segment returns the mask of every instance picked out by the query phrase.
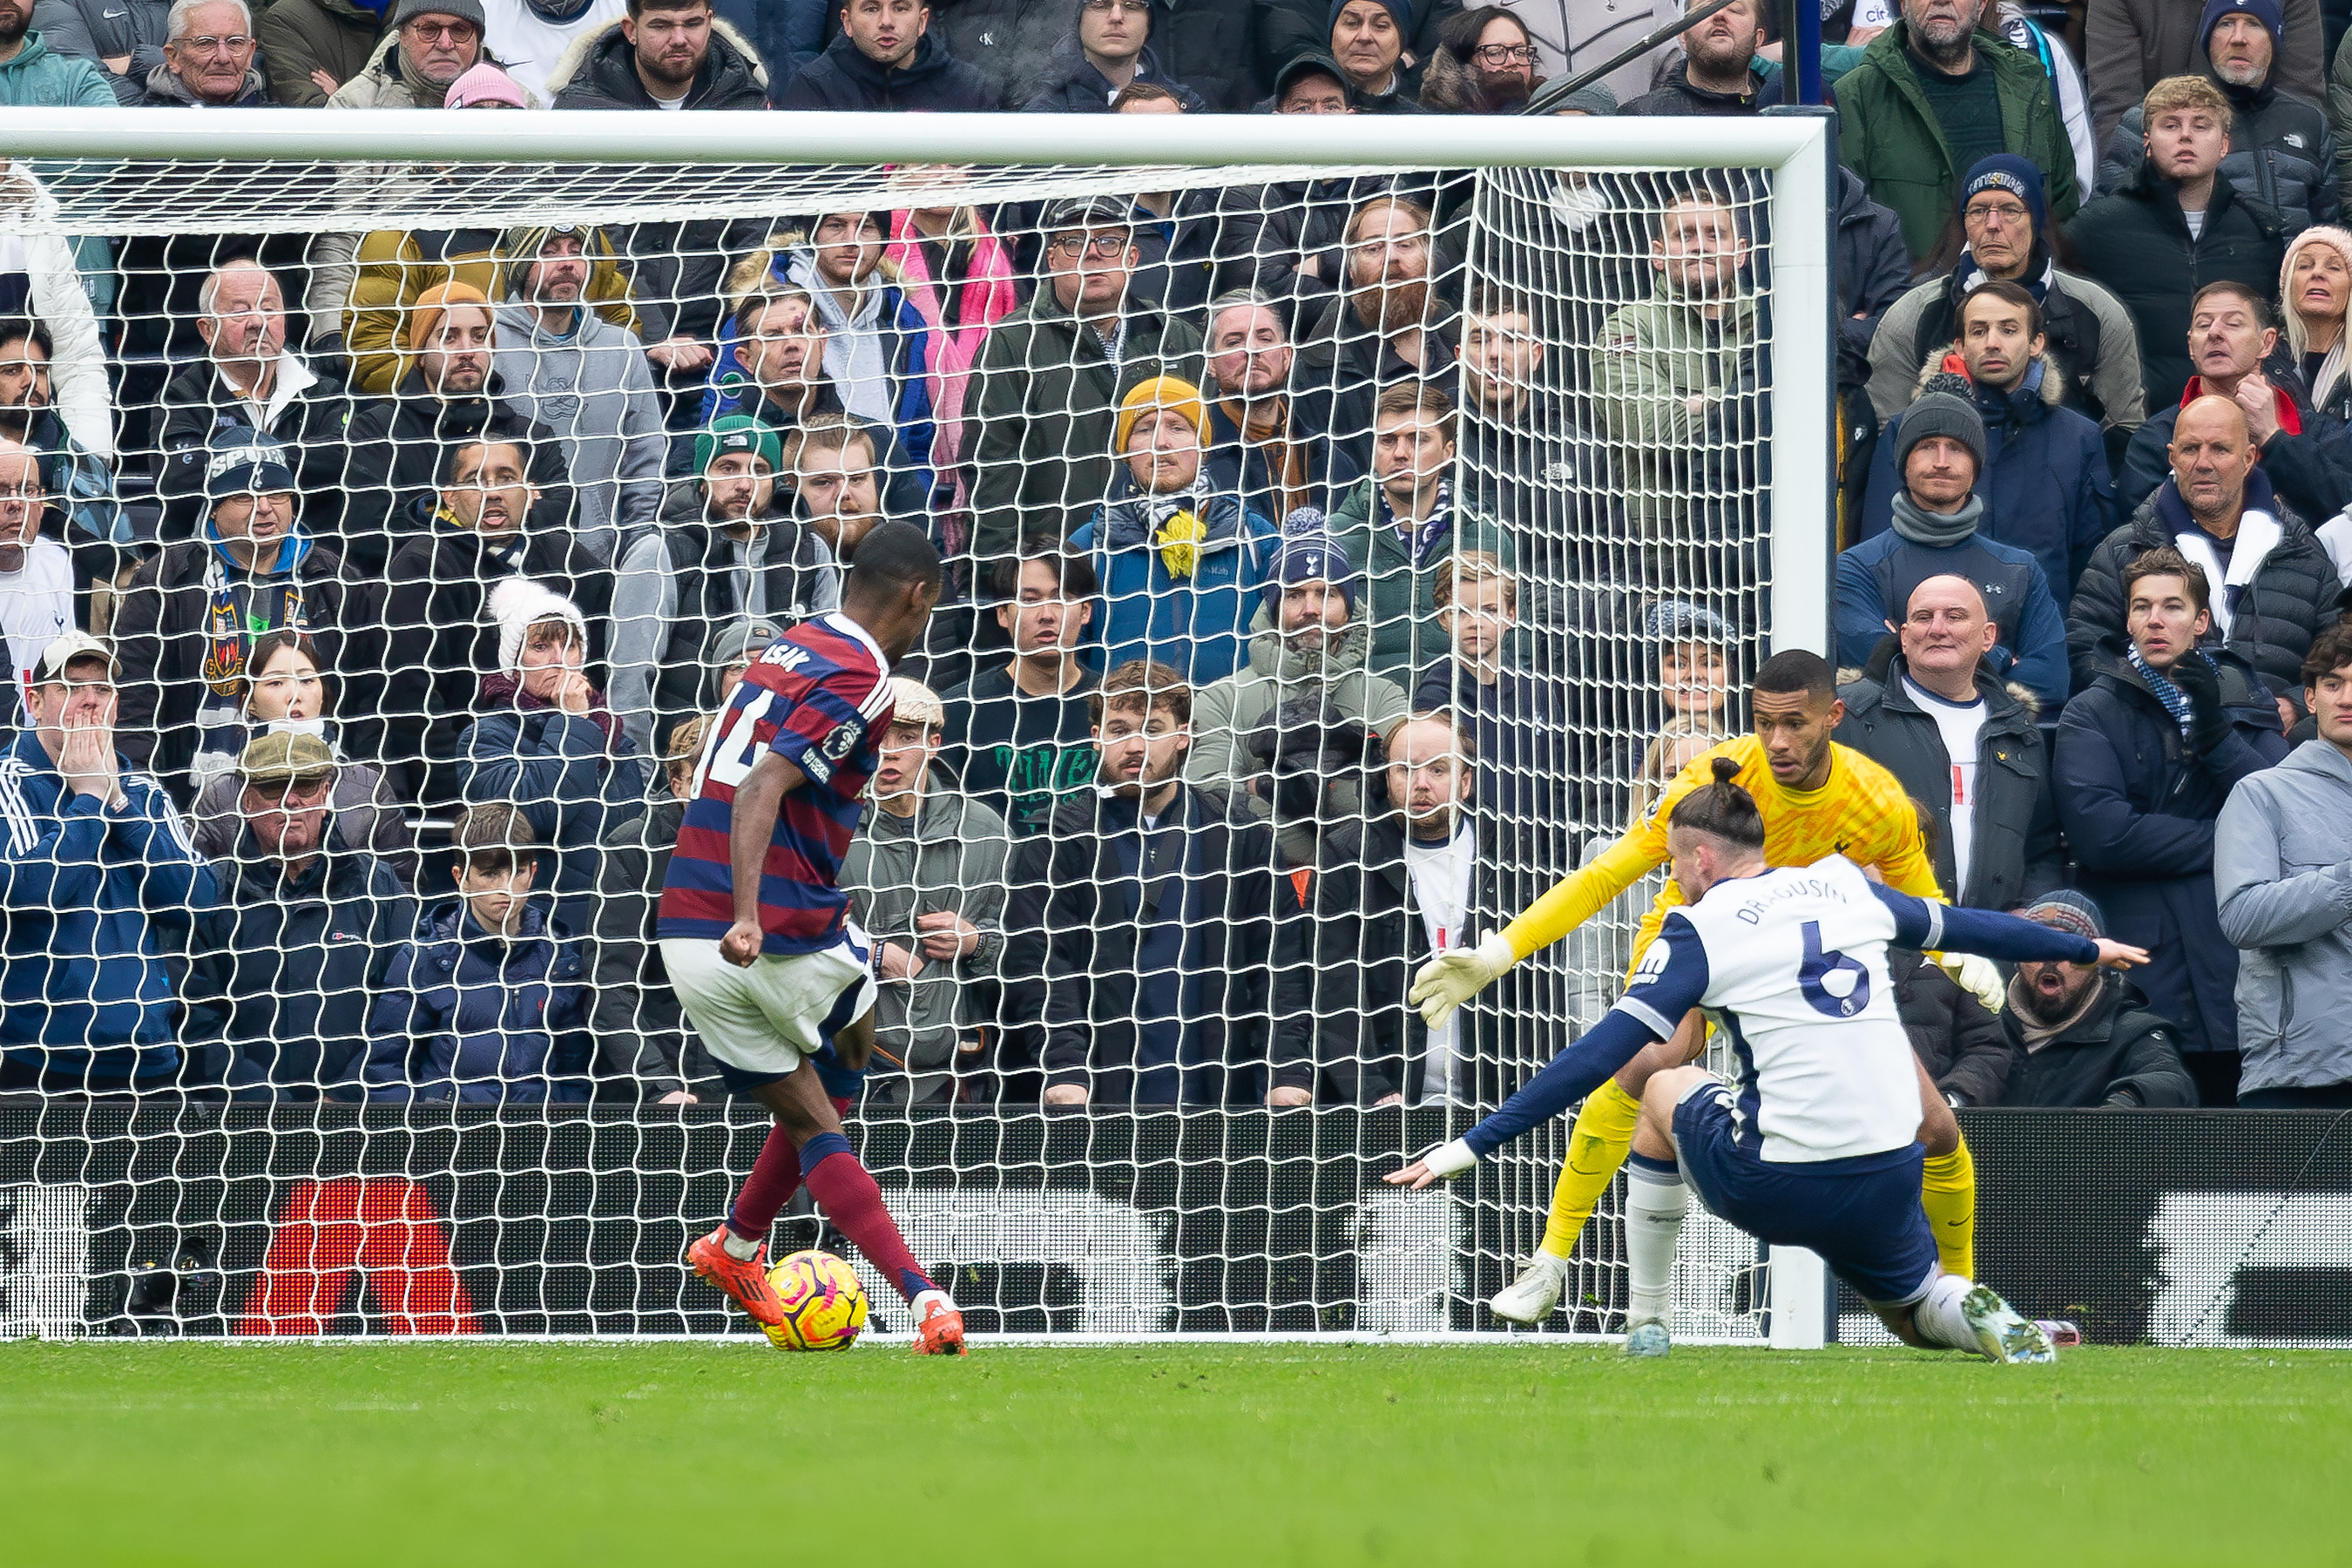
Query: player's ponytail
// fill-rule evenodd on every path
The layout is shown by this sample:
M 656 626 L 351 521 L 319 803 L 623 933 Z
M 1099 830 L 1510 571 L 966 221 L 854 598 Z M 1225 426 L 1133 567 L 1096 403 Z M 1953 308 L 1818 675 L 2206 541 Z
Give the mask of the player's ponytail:
M 1708 835 L 1739 848 L 1760 851 L 1766 839 L 1761 815 L 1751 794 L 1736 782 L 1740 764 L 1730 756 L 1716 755 L 1710 761 L 1715 782 L 1693 789 L 1677 803 L 1669 816 L 1669 826 Z

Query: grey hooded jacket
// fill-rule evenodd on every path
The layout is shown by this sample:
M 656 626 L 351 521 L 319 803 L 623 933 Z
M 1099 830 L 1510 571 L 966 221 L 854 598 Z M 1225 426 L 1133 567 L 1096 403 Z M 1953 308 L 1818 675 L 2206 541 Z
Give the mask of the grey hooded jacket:
M 974 951 L 956 962 L 928 960 L 910 982 L 881 981 L 876 1005 L 876 1067 L 885 1072 L 896 1066 L 907 1074 L 903 1100 L 909 1105 L 951 1100 L 958 1040 L 993 1013 L 978 992 L 996 977 L 1004 949 L 1003 917 L 1011 835 L 1001 816 L 982 805 L 950 792 L 935 772 L 911 824 L 877 809 L 868 811 L 843 862 L 840 885 L 850 894 L 856 918 L 875 943 L 889 942 L 919 952 L 918 916 L 942 911 L 957 913 L 980 930 Z M 896 1099 L 893 1079 L 884 1077 L 875 1088 Z
M 2215 829 L 2213 874 L 2221 932 L 2241 952 L 2235 992 L 2242 1066 L 2240 1092 L 2282 1088 L 2319 1088 L 2352 1082 L 2352 1037 L 2344 1022 L 2352 1013 L 2352 761 L 2327 741 L 2307 741 L 2276 765 L 2242 780 L 2221 809 Z
M 576 310 L 573 332 L 560 337 L 545 330 L 530 306 L 509 300 L 497 307 L 494 366 L 509 405 L 557 434 L 580 502 L 575 525 L 580 539 L 600 560 L 612 561 L 620 532 L 653 523 L 660 510 L 667 438 L 650 369 L 636 335 L 586 309 Z

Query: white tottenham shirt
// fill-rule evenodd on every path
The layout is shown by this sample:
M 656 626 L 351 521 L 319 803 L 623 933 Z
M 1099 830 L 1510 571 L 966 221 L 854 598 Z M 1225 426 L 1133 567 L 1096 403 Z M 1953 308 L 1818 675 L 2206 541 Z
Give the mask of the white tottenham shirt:
M 23 700 L 39 658 L 49 642 L 74 626 L 73 570 L 68 547 L 43 535 L 36 538 L 26 551 L 23 566 L 15 574 L 0 574 L 0 635 L 5 635 L 17 679 L 20 710 L 30 711 Z
M 1476 857 L 1475 831 L 1465 818 L 1450 842 L 1436 843 L 1406 837 L 1404 850 L 1415 905 L 1422 917 L 1432 953 L 1444 953 L 1474 940 L 1464 931 Z M 1423 1097 L 1444 1098 L 1449 1090 L 1457 1015 L 1438 1029 L 1427 1030 L 1422 1090 Z
M 1979 736 L 1989 710 L 1981 695 L 1966 703 L 1956 703 L 1921 687 L 1905 676 L 1903 686 L 1915 703 L 1936 721 L 1948 756 L 1949 786 L 1948 821 L 1954 864 L 1953 899 L 1961 899 L 1968 885 L 1972 851 Z
M 1740 1062 L 1739 1121 L 1760 1135 L 1760 1158 L 1772 1163 L 1807 1163 L 1877 1153 L 1910 1143 L 1920 1123 L 1919 1096 L 1911 1045 L 1898 1016 L 1885 951 L 1897 931 L 1895 918 L 1857 867 L 1834 855 L 1807 868 L 1779 868 L 1715 885 L 1702 900 L 1674 911 L 1617 1005 L 1633 1012 L 1642 1008 L 1644 982 L 1661 977 L 1677 952 L 1696 942 L 1707 981 L 1698 1005 L 1731 1035 Z M 1643 1019 L 1663 1037 L 1672 1037 L 1679 1013 Z

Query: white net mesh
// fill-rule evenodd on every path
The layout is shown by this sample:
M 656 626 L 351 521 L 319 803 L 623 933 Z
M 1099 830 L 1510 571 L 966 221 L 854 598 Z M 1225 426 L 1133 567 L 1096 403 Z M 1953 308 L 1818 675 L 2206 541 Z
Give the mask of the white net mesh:
M 877 1056 L 846 1120 L 910 1243 L 982 1331 L 1456 1332 L 1495 1327 L 1483 1304 L 1539 1234 L 1566 1126 L 1525 1140 L 1443 1197 L 1380 1188 L 1377 1175 L 1499 1101 L 1609 1005 L 1654 884 L 1640 886 L 1433 1041 L 1402 998 L 1427 953 L 1495 928 L 1633 821 L 1684 758 L 1745 724 L 1737 696 L 1771 635 L 1772 174 L 1769 169 L 1003 168 L 85 161 L 14 165 L 0 197 L 0 298 L 41 328 L 0 328 L 0 435 L 39 449 L 36 473 L 0 452 L 0 534 L 41 497 L 42 532 L 0 539 L 0 612 L 26 718 L 0 790 L 10 836 L 0 1176 L 32 1275 L 0 1319 L 45 1331 L 722 1331 L 720 1300 L 677 1263 L 751 1165 L 767 1114 L 727 1080 L 667 983 L 657 913 L 684 805 L 724 751 L 706 724 L 776 630 L 839 607 L 845 562 L 883 518 L 917 523 L 948 560 L 947 596 L 899 669 L 940 697 L 932 724 L 903 691 L 841 879 L 876 952 Z M 1704 1219 L 1685 1233 L 1677 1323 L 1685 1336 L 1755 1338 L 1762 1293 L 1753 1242 Z M 92 752 L 44 749 L 104 704 L 93 663 L 43 689 L 42 649 L 68 626 L 113 640 L 126 828 L 92 830 L 73 802 L 110 786 Z M 1622 1326 L 1616 1200 L 1588 1228 L 1560 1331 Z M 530 842 L 530 884 L 451 844 Z M 799 1197 L 798 1239 L 845 1249 Z

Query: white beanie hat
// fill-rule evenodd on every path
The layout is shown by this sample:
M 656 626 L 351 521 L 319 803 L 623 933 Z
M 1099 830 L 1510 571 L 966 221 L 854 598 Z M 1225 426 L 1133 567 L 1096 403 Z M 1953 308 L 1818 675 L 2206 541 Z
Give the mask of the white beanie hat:
M 582 612 L 571 600 L 536 582 L 520 576 L 508 578 L 494 588 L 489 598 L 489 609 L 499 626 L 500 670 L 509 676 L 520 675 L 520 659 L 527 632 L 531 626 L 549 620 L 562 620 L 572 626 L 584 652 L 588 643 L 587 627 Z

